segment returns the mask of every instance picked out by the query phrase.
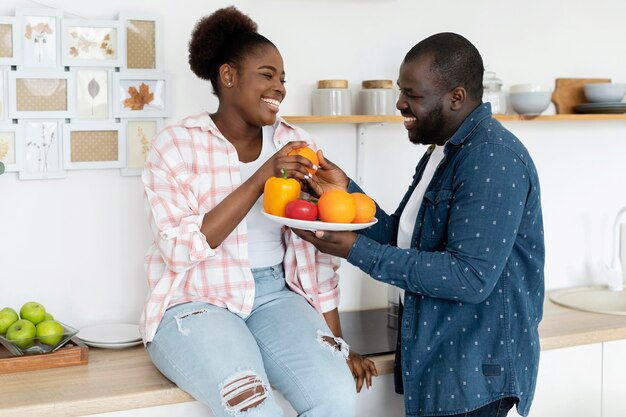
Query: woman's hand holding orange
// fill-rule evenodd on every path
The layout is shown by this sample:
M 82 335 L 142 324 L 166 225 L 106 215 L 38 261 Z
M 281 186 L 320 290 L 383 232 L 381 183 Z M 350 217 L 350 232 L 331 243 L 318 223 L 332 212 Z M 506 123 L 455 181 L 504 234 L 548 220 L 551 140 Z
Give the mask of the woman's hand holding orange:
M 304 141 L 294 141 L 288 143 L 279 150 L 262 165 L 257 172 L 259 187 L 262 193 L 265 182 L 271 177 L 282 177 L 282 169 L 286 172 L 288 177 L 303 182 L 310 179 L 310 174 L 308 170 L 313 168 L 313 164 L 307 159 L 298 155 L 289 155 L 289 153 L 298 148 L 306 147 L 308 143 Z

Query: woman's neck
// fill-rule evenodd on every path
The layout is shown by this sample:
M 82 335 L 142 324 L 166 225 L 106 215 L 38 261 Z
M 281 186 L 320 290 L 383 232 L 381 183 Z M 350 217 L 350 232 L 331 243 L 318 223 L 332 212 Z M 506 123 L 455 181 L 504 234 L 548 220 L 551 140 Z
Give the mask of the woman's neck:
M 240 143 L 253 143 L 262 137 L 262 130 L 260 126 L 253 126 L 249 124 L 235 112 L 226 111 L 222 109 L 219 109 L 214 113 L 210 115 L 219 130 L 225 138 L 233 144 Z
M 238 159 L 242 162 L 249 162 L 255 160 L 260 154 L 262 147 L 262 128 L 259 126 L 253 126 L 247 123 L 236 113 L 232 113 L 220 109 L 215 113 L 210 115 L 218 129 L 222 134 L 235 148 L 238 155 Z

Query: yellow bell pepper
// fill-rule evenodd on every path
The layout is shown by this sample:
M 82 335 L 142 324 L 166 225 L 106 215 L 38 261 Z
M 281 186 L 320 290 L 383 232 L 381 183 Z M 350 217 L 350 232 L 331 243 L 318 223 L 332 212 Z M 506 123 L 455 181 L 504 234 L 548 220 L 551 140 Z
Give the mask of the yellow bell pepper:
M 271 177 L 265 182 L 263 203 L 265 212 L 276 216 L 285 217 L 285 207 L 289 202 L 299 198 L 301 190 L 300 184 L 295 178 L 288 178 L 286 170 L 282 169 L 281 171 L 282 177 Z

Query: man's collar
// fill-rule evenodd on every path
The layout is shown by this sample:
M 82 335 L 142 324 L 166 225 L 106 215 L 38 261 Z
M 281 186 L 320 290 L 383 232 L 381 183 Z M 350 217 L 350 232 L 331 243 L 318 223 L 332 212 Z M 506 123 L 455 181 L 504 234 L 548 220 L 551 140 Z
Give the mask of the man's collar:
M 454 145 L 461 145 L 472 132 L 483 120 L 492 116 L 491 107 L 491 103 L 482 103 L 474 109 L 466 118 L 461 125 L 449 140 L 448 143 L 452 143 Z

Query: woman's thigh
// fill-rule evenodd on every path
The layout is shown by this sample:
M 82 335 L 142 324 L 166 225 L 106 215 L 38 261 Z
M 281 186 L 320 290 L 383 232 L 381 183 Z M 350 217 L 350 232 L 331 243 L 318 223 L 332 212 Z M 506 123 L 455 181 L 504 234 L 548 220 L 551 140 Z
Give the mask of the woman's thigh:
M 256 339 L 262 355 L 269 380 L 290 402 L 300 416 L 312 415 L 329 417 L 334 416 L 348 417 L 354 415 L 356 406 L 356 392 L 355 383 L 345 359 L 336 347 L 330 346 L 324 341 L 324 337 L 332 335 L 322 316 L 301 297 L 289 290 L 284 290 L 270 302 L 264 304 L 254 311 L 246 321 L 249 329 Z
M 216 416 L 231 416 L 234 412 L 248 410 L 251 416 L 281 416 L 282 412 L 275 402 L 271 392 L 260 352 L 254 338 L 241 318 L 225 309 L 205 303 L 194 302 L 174 306 L 167 311 L 152 342 L 148 346 L 149 355 L 156 366 L 164 375 L 198 400 L 208 405 Z

